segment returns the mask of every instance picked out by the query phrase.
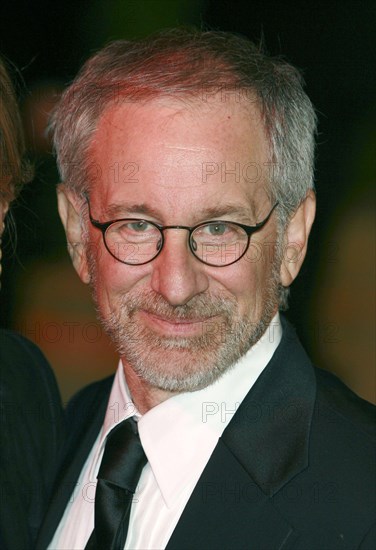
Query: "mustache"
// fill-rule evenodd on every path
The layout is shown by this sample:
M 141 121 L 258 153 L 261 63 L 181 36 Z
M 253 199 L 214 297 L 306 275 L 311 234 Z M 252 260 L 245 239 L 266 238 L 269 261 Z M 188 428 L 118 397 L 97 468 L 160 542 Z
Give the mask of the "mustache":
M 196 320 L 203 317 L 203 319 L 220 315 L 227 317 L 232 316 L 236 309 L 237 304 L 236 299 L 220 293 L 215 294 L 210 292 L 194 296 L 190 301 L 183 305 L 174 306 L 170 304 L 159 294 L 153 291 L 131 291 L 121 299 L 121 304 L 128 313 L 130 317 L 134 316 L 137 311 L 142 310 L 161 317 L 167 320 Z

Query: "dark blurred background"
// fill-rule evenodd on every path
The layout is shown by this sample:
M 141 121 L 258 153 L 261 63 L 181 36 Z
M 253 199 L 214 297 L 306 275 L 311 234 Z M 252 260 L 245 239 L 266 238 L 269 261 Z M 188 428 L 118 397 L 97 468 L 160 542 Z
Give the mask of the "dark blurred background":
M 8 230 L 4 240 L 0 319 L 1 326 L 16 328 L 40 346 L 54 367 L 65 399 L 85 383 L 113 372 L 116 368 L 117 358 L 95 319 L 88 290 L 78 279 L 69 263 L 64 236 L 57 216 L 55 190 L 58 176 L 48 140 L 43 134 L 49 113 L 64 86 L 69 83 L 88 56 L 111 40 L 143 36 L 158 29 L 186 23 L 241 33 L 258 42 L 262 38 L 270 54 L 281 54 L 304 72 L 308 93 L 317 109 L 319 120 L 316 178 L 318 210 L 307 259 L 301 274 L 292 289 L 288 314 L 315 363 L 336 373 L 359 394 L 375 403 L 375 203 L 376 115 L 375 102 L 376 80 L 376 2 L 372 1 L 287 2 L 267 0 L 151 0 L 1 1 L 0 8 L 0 53 L 19 70 L 18 89 L 30 154 L 36 166 L 36 179 L 25 188 L 12 213 L 16 232 Z

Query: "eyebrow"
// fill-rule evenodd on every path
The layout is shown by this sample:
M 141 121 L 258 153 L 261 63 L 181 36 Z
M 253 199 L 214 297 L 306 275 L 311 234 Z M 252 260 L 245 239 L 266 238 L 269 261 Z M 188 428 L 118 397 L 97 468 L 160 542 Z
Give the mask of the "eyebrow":
M 254 209 L 252 204 L 248 208 L 242 205 L 231 203 L 225 203 L 212 206 L 195 212 L 194 217 L 197 221 L 201 221 L 220 218 L 224 216 L 236 216 L 248 221 L 254 218 Z M 163 219 L 161 211 L 145 203 L 140 203 L 128 204 L 124 203 L 120 204 L 112 203 L 104 209 L 105 217 L 109 219 L 118 219 L 122 217 L 127 217 L 131 215 L 145 215 L 159 220 Z
M 160 214 L 157 209 L 156 209 L 143 203 L 139 203 L 129 204 L 123 203 L 121 204 L 113 203 L 105 208 L 106 215 L 114 218 L 121 216 L 133 214 L 139 214 L 151 216 L 156 217 Z

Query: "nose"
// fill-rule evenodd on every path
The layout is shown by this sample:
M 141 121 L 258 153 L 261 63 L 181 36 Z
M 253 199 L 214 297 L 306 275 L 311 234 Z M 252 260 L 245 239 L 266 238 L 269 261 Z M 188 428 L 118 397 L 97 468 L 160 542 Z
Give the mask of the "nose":
M 203 265 L 195 258 L 189 249 L 187 241 L 187 231 L 180 229 L 169 229 L 164 234 L 165 240 L 163 248 L 160 254 L 152 263 L 152 272 L 151 285 L 153 290 L 158 293 L 173 306 L 184 305 L 194 296 L 203 292 L 209 287 L 209 281 Z

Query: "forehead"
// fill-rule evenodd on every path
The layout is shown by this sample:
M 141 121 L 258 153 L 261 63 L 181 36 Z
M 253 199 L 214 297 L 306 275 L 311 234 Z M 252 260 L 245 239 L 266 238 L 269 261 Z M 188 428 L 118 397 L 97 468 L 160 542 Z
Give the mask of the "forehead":
M 92 142 L 90 157 L 96 177 L 92 178 L 90 196 L 104 212 L 110 204 L 141 203 L 173 213 L 178 210 L 182 213 L 193 208 L 208 207 L 210 203 L 250 202 L 257 199 L 257 195 L 266 195 L 268 148 L 260 113 L 254 104 L 241 105 L 234 100 L 223 101 L 219 99 L 208 103 L 198 101 L 191 103 L 161 99 L 142 104 L 126 104 L 107 110 L 100 119 Z

